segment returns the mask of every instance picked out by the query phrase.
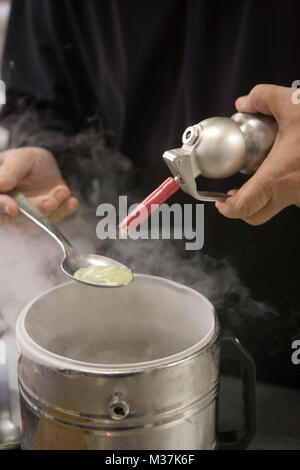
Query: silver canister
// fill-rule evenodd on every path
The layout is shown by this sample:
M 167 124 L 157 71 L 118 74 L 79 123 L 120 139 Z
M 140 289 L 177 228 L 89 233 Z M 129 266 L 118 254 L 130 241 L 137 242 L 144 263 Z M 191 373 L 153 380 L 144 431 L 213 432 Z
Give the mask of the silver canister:
M 189 288 L 165 279 L 146 275 L 136 275 L 134 283 L 123 289 L 94 288 L 71 282 L 47 291 L 28 305 L 19 317 L 17 325 L 17 342 L 20 357 L 18 368 L 24 449 L 75 449 L 134 450 L 242 448 L 247 444 L 255 432 L 255 365 L 236 340 L 228 339 L 224 342 L 225 357 L 241 362 L 244 372 L 245 424 L 242 430 L 234 433 L 218 433 L 216 416 L 219 381 L 220 348 L 219 327 L 212 304 L 201 294 Z
M 197 189 L 196 178 L 202 176 L 213 179 L 226 178 L 240 172 L 247 174 L 251 174 L 255 172 L 269 153 L 275 141 L 278 129 L 278 125 L 273 117 L 258 114 L 242 113 L 236 113 L 230 117 L 214 117 L 206 119 L 197 124 L 188 127 L 183 134 L 182 140 L 183 144 L 181 148 L 166 151 L 163 156 L 166 163 L 182 190 L 201 201 L 215 201 L 229 196 L 224 193 L 205 192 Z

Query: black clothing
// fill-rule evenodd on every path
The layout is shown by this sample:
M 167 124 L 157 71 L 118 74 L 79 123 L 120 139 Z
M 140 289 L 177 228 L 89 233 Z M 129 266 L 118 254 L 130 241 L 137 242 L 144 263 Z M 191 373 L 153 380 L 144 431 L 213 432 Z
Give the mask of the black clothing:
M 93 125 L 92 116 L 103 114 L 109 127 L 115 132 L 119 150 L 130 158 L 140 173 L 139 183 L 145 195 L 170 174 L 161 157 L 164 150 L 181 146 L 181 134 L 186 127 L 208 117 L 218 115 L 230 116 L 234 111 L 234 100 L 260 82 L 289 86 L 299 75 L 300 6 L 298 1 L 251 0 L 224 1 L 214 0 L 24 0 L 13 2 L 3 62 L 3 76 L 8 92 L 8 104 L 4 110 L 6 120 L 11 118 L 11 127 L 18 126 L 30 108 L 34 106 L 42 116 L 34 132 L 27 132 L 25 138 L 17 141 L 18 145 L 44 144 L 39 127 L 53 133 L 53 140 L 48 138 L 46 145 L 62 162 L 64 142 L 54 136 L 61 130 L 70 135 L 76 131 Z M 225 219 L 209 203 L 205 208 L 205 246 L 203 251 L 219 259 L 227 257 L 237 268 L 242 280 L 255 298 L 271 305 L 279 312 L 279 319 L 258 319 L 242 338 L 257 358 L 258 374 L 262 378 L 299 386 L 300 370 L 291 364 L 291 340 L 300 338 L 299 239 L 300 232 L 299 209 L 290 207 L 263 226 L 251 227 L 241 221 Z M 247 177 L 237 175 L 227 180 L 200 180 L 201 189 L 220 191 L 241 186 Z M 191 203 L 191 199 L 182 194 L 173 197 Z M 257 340 L 255 328 L 265 332 Z M 239 328 L 236 324 L 232 329 L 239 335 Z

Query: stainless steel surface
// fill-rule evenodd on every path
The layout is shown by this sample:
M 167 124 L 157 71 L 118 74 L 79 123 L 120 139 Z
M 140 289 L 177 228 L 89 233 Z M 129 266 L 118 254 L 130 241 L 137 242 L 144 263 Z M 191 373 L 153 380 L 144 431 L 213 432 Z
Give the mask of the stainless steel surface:
M 254 173 L 267 155 L 274 142 L 278 128 L 275 120 L 267 116 L 242 113 L 235 113 L 231 118 L 221 117 L 215 117 L 207 119 L 193 126 L 188 127 L 185 131 L 182 138 L 183 144 L 182 148 L 170 150 L 164 153 L 163 157 L 174 177 L 178 178 L 182 189 L 198 200 L 214 202 L 229 197 L 226 193 L 204 192 L 197 190 L 196 179 L 200 175 L 210 178 L 226 178 L 240 171 L 249 174 Z
M 79 269 L 92 265 L 101 266 L 116 266 L 131 271 L 125 265 L 111 258 L 93 254 L 84 254 L 77 252 L 71 244 L 61 232 L 56 225 L 49 221 L 21 192 L 16 191 L 9 194 L 18 204 L 20 212 L 26 216 L 38 225 L 56 240 L 61 247 L 65 255 L 65 257 L 61 265 L 61 268 L 66 275 L 79 282 L 97 287 L 103 287 L 103 285 L 90 282 L 85 280 L 81 280 L 74 277 L 74 273 Z M 129 285 L 124 283 L 116 286 L 105 286 L 108 287 L 119 287 Z
M 107 407 L 112 419 L 116 420 L 120 420 L 124 419 L 128 416 L 130 409 L 127 399 L 124 397 L 119 393 L 114 393 L 110 398 Z
M 216 447 L 216 399 L 218 388 L 219 366 L 219 329 L 212 305 L 200 294 L 186 287 L 163 279 L 145 275 L 136 275 L 135 281 L 128 288 L 115 291 L 104 289 L 99 290 L 70 283 L 52 289 L 27 306 L 19 318 L 17 326 L 17 342 L 20 353 L 19 368 L 19 379 L 24 427 L 23 442 L 24 449 L 59 448 L 96 449 L 212 449 Z
M 0 450 L 14 448 L 19 446 L 21 442 L 20 420 L 17 387 L 17 380 L 14 380 L 14 372 L 16 369 L 16 360 L 15 343 L 13 334 L 6 331 L 0 337 Z
M 198 191 L 197 188 L 192 162 L 191 155 L 183 149 L 174 149 L 164 153 L 163 157 L 171 172 L 180 185 L 181 189 L 196 199 L 205 202 L 213 202 L 227 198 L 229 196 L 223 193 Z
M 273 117 L 262 115 L 256 115 L 245 113 L 236 113 L 230 118 L 238 123 L 244 137 L 246 147 L 245 162 L 242 169 L 240 171 L 246 174 L 251 174 L 255 172 L 268 154 L 274 142 L 278 129 L 278 125 Z

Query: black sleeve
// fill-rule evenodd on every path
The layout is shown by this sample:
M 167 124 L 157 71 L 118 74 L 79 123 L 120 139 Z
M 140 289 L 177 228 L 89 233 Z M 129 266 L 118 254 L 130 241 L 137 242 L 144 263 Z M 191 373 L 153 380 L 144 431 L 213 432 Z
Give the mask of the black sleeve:
M 94 97 L 87 91 L 92 89 L 89 83 L 89 78 L 84 66 L 84 56 L 88 51 L 77 46 L 83 33 L 72 27 L 72 18 L 77 15 L 76 1 L 73 3 L 67 0 L 13 0 L 11 8 L 11 12 L 8 27 L 2 66 L 2 77 L 6 84 L 8 94 L 15 93 L 24 96 L 34 98 L 39 107 L 54 107 L 57 112 L 70 116 L 82 117 L 91 105 Z
M 81 193 L 88 193 L 87 188 L 91 186 L 91 176 L 98 172 L 99 179 L 115 178 L 119 168 L 121 174 L 126 173 L 130 163 L 125 157 L 121 158 L 114 148 L 114 135 L 107 128 L 100 108 L 92 94 L 93 87 L 89 81 L 91 74 L 87 73 L 84 65 L 85 55 L 90 52 L 82 47 L 81 38 L 85 34 L 74 27 L 74 16 L 83 5 L 76 0 L 14 0 L 12 4 L 4 51 L 2 67 L 2 77 L 6 85 L 7 101 L 1 112 L 1 124 L 10 131 L 9 147 L 40 146 L 49 150 L 54 154 L 66 179 L 79 186 Z

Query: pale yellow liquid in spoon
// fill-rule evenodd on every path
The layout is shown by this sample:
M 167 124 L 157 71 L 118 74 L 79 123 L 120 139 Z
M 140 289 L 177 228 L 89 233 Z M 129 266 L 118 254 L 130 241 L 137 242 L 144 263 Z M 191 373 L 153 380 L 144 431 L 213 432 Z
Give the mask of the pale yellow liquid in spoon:
M 133 276 L 129 270 L 115 266 L 99 266 L 93 265 L 79 269 L 74 273 L 74 277 L 79 280 L 90 282 L 101 285 L 114 286 L 131 283 Z

